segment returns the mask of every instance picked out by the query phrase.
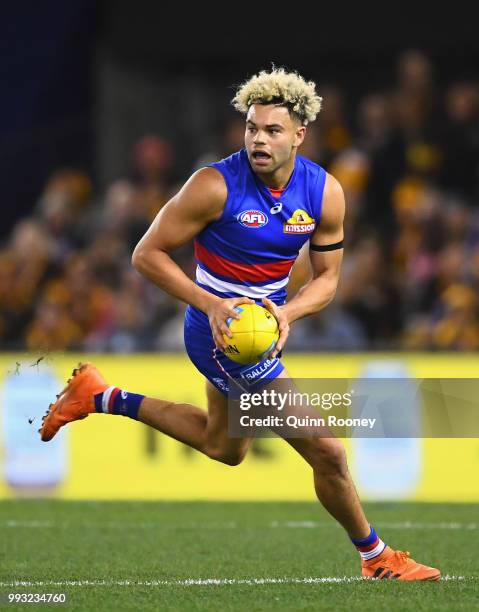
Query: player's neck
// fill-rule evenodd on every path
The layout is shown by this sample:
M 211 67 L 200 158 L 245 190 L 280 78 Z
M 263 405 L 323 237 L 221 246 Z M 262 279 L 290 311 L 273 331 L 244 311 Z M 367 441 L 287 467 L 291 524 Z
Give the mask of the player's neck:
M 285 188 L 289 181 L 294 170 L 295 164 L 295 155 L 294 157 L 274 172 L 269 174 L 266 173 L 262 174 L 257 174 L 261 181 L 269 188 L 276 190 L 281 190 Z

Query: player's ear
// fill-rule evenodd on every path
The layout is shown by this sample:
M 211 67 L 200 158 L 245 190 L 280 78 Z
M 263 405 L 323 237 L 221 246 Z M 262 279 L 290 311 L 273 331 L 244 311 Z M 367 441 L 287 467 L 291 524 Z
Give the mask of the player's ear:
M 299 147 L 303 142 L 306 134 L 306 126 L 302 125 L 299 125 L 297 129 L 295 135 L 295 140 L 294 145 L 295 147 Z

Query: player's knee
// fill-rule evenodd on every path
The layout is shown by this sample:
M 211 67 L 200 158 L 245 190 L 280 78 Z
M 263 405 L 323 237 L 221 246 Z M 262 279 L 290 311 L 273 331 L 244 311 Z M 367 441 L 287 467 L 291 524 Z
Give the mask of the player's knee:
M 312 448 L 313 465 L 314 469 L 325 475 L 334 477 L 338 476 L 345 475 L 347 471 L 347 463 L 346 454 L 344 446 L 339 440 L 331 438 L 320 438 L 311 442 Z
M 246 454 L 246 452 L 240 449 L 230 450 L 225 451 L 225 449 L 219 448 L 210 447 L 205 450 L 208 457 L 214 460 L 225 464 L 231 466 L 236 466 L 240 464 L 243 460 Z

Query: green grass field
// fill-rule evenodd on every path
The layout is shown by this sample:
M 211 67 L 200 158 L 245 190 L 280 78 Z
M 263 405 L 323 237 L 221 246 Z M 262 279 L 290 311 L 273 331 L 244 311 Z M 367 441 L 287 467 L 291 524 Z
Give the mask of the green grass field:
M 445 504 L 370 504 L 366 506 L 368 516 L 383 539 L 394 547 L 411 551 L 412 557 L 440 568 L 446 579 L 438 583 L 409 583 L 347 579 L 359 575 L 359 559 L 344 533 L 319 505 L 310 503 L 214 503 L 70 502 L 25 500 L 0 502 L 1 544 L 0 591 L 68 593 L 67 609 L 78 610 L 283 610 L 346 610 L 370 607 L 380 610 L 479 610 L 478 580 L 479 570 L 479 507 L 475 505 Z M 11 605 L 4 609 L 32 609 L 31 605 Z M 28 581 L 26 586 L 14 586 L 15 581 Z

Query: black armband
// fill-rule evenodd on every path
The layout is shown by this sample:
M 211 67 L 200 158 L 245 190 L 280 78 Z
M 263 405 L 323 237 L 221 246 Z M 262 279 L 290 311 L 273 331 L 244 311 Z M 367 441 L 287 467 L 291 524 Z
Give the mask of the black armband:
M 333 244 L 325 245 L 318 245 L 310 244 L 310 249 L 314 251 L 323 252 L 331 251 L 344 248 L 343 247 L 343 240 Z

